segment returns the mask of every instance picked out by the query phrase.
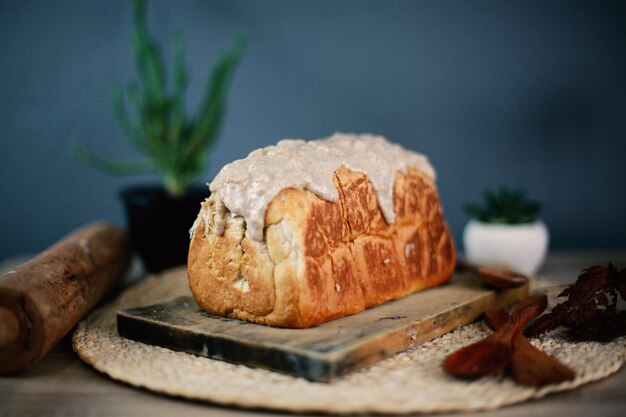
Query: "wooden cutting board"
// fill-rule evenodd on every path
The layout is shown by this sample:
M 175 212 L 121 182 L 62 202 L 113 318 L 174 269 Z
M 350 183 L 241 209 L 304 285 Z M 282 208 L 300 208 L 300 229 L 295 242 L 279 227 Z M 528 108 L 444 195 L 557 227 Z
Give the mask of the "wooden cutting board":
M 421 344 L 474 320 L 485 311 L 505 307 L 525 297 L 528 293 L 528 285 L 515 289 L 499 292 L 482 288 L 480 278 L 469 271 L 455 274 L 450 283 L 395 300 L 357 314 L 339 319 L 308 329 L 290 329 L 276 328 L 215 316 L 202 310 L 191 297 L 181 297 L 169 302 L 119 311 L 117 317 L 118 330 L 121 336 L 141 342 L 253 367 L 259 367 L 306 378 L 315 381 L 329 381 L 354 370 L 359 369 L 413 346 Z

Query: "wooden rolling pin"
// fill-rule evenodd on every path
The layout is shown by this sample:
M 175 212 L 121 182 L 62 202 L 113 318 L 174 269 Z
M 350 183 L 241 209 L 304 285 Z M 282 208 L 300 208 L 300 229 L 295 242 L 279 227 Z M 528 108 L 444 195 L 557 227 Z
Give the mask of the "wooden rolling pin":
M 28 262 L 0 277 L 0 374 L 9 374 L 23 371 L 41 359 L 84 315 L 109 290 L 128 268 L 132 254 L 131 244 L 125 232 L 110 225 L 102 223 L 94 223 L 77 230 Z

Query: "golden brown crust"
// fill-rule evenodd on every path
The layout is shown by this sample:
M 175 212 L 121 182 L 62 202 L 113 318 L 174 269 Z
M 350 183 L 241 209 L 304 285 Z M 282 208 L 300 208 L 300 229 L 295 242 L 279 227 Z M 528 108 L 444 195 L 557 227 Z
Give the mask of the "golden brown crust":
M 284 189 L 271 202 L 266 211 L 264 241 L 258 242 L 245 237 L 245 221 L 239 216 L 232 215 L 227 219 L 224 233 L 220 237 L 210 231 L 215 211 L 215 202 L 211 197 L 203 204 L 189 250 L 188 269 L 190 287 L 198 303 L 205 309 L 213 313 L 258 323 L 284 327 L 309 327 L 371 307 L 416 291 L 443 283 L 451 277 L 455 266 L 455 249 L 442 213 L 435 186 L 431 180 L 416 170 L 396 174 L 393 197 L 396 220 L 392 225 L 386 223 L 379 208 L 373 188 L 366 175 L 340 168 L 333 177 L 341 198 L 335 203 L 328 202 L 305 190 Z

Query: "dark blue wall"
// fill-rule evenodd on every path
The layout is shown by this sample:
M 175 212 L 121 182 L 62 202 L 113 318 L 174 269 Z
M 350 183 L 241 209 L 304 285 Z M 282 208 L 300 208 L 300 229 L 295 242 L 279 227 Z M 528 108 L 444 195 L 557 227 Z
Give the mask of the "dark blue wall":
M 204 179 L 209 182 L 223 164 L 285 137 L 319 138 L 337 131 L 378 133 L 428 155 L 438 171 L 440 192 L 447 216 L 458 242 L 466 219 L 461 206 L 478 198 L 483 189 L 504 184 L 525 187 L 545 204 L 544 218 L 552 233 L 552 247 L 626 247 L 626 14 L 623 2 L 580 1 L 453 1 L 156 1 L 149 5 L 150 29 L 168 44 L 174 29 L 182 29 L 193 77 L 188 107 L 194 110 L 218 50 L 228 45 L 238 29 L 245 29 L 249 35 L 248 49 L 235 78 L 225 124 Z M 0 78 L 2 161 L 0 168 L 0 259 L 13 253 L 39 251 L 75 227 L 95 219 L 108 219 L 121 225 L 125 222 L 117 193 L 122 186 L 153 178 L 105 176 L 68 156 L 66 141 L 77 140 L 106 156 L 125 159 L 136 156 L 116 124 L 110 106 L 110 88 L 116 80 L 131 80 L 135 74 L 130 45 L 131 23 L 130 4 L 124 1 L 4 1 L 0 3 Z

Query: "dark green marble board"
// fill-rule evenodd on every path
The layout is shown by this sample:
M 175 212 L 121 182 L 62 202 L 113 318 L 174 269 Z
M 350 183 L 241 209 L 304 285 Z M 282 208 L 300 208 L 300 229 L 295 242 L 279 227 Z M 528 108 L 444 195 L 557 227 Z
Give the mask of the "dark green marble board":
M 504 307 L 524 297 L 528 292 L 528 286 L 498 293 L 481 287 L 479 278 L 469 273 L 456 275 L 450 283 L 383 304 L 355 315 L 342 318 L 308 329 L 291 329 L 275 328 L 212 315 L 202 310 L 191 297 L 181 297 L 169 302 L 119 311 L 117 317 L 118 330 L 121 336 L 141 342 L 253 367 L 258 367 L 302 377 L 314 381 L 329 381 L 354 370 L 359 369 L 413 346 L 423 343 L 473 320 L 486 310 Z

